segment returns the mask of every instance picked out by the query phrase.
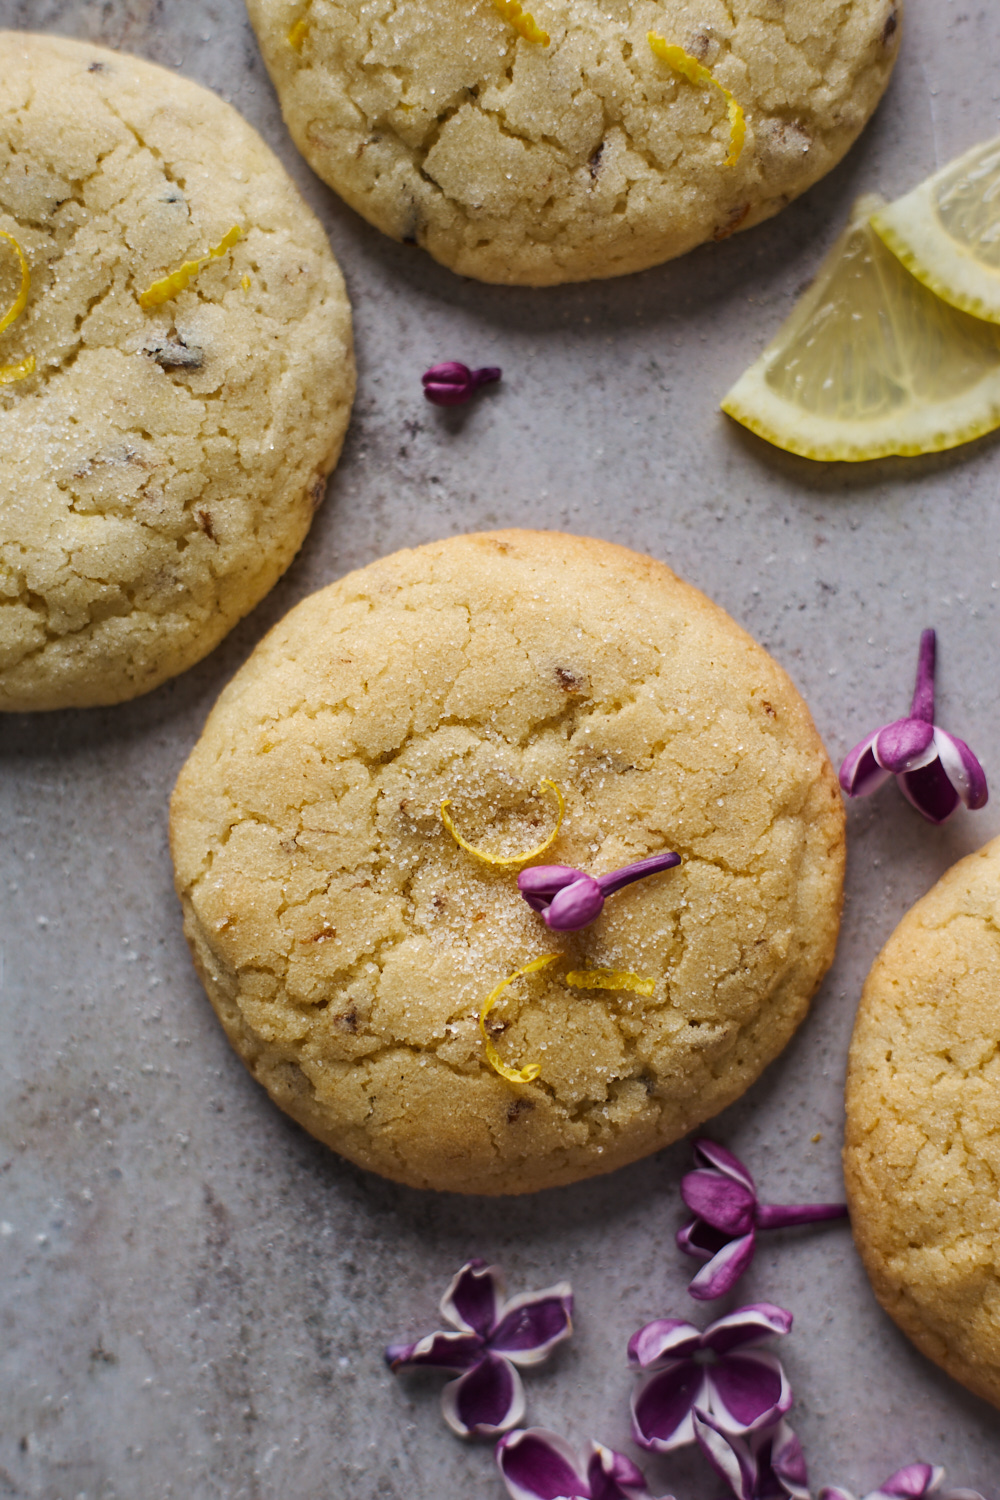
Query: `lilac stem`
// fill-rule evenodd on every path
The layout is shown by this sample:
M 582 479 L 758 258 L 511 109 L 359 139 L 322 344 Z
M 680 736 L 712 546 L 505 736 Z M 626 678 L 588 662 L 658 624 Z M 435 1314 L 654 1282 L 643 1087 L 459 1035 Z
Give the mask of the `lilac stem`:
M 484 367 L 470 371 L 470 376 L 473 391 L 483 385 L 501 380 L 502 370 L 498 367 Z
M 919 650 L 917 675 L 910 713 L 911 718 L 934 724 L 935 691 L 934 684 L 936 660 L 936 633 L 932 628 L 922 631 Z
M 631 883 L 651 874 L 656 873 L 675 867 L 681 863 L 680 856 L 672 852 L 666 852 L 598 877 L 597 882 L 605 896 L 609 896 Z
M 796 1226 L 819 1221 L 845 1218 L 848 1212 L 846 1205 L 838 1204 L 803 1205 L 778 1205 L 760 1204 L 755 1208 L 755 1226 L 761 1229 L 775 1229 Z

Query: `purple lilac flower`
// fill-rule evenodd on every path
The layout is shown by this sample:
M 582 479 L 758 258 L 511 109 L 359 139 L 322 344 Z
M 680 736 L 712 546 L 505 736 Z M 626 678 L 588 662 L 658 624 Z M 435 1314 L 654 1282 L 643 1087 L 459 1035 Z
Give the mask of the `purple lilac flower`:
M 678 1318 L 652 1321 L 633 1335 L 628 1347 L 629 1362 L 646 1373 L 632 1396 L 632 1433 L 640 1447 L 666 1453 L 695 1441 L 694 1414 L 696 1409 L 717 1421 L 725 1432 L 741 1437 L 776 1424 L 792 1405 L 792 1392 L 777 1356 L 758 1347 L 763 1341 L 786 1334 L 792 1326 L 793 1314 L 770 1303 L 747 1305 L 713 1322 L 703 1332 Z
M 864 1500 L 922 1500 L 931 1495 L 939 1496 L 939 1500 L 984 1500 L 977 1491 L 963 1489 L 952 1489 L 942 1492 L 940 1488 L 945 1472 L 943 1468 L 923 1463 L 913 1463 L 898 1470 L 867 1496 Z M 819 1492 L 818 1500 L 856 1500 L 851 1491 L 838 1487 L 824 1487 Z
M 881 728 L 856 746 L 845 759 L 839 773 L 840 785 L 848 797 L 868 796 L 893 775 L 904 796 L 929 821 L 937 825 L 946 821 L 961 803 L 973 810 L 983 807 L 989 798 L 985 772 L 967 744 L 934 725 L 934 684 L 936 649 L 936 632 L 930 628 L 921 634 L 916 683 L 909 716 Z
M 411 1344 L 391 1344 L 385 1350 L 385 1359 L 394 1374 L 402 1369 L 425 1367 L 461 1372 L 459 1378 L 446 1384 L 442 1393 L 442 1409 L 446 1422 L 459 1436 L 495 1437 L 520 1423 L 525 1411 L 524 1389 L 516 1366 L 530 1366 L 544 1361 L 555 1346 L 571 1335 L 572 1291 L 568 1281 L 505 1301 L 503 1279 L 499 1269 L 475 1258 L 466 1263 L 453 1278 L 440 1303 L 441 1314 L 454 1329 L 431 1333 Z
M 496 1460 L 507 1489 L 513 1500 L 652 1500 L 643 1473 L 625 1456 L 592 1441 L 587 1445 L 582 1462 L 572 1448 L 556 1434 L 541 1428 L 513 1431 L 497 1444 Z
M 672 852 L 665 852 L 596 878 L 579 869 L 563 865 L 535 866 L 520 872 L 517 884 L 522 895 L 532 909 L 540 914 L 548 927 L 556 931 L 576 931 L 590 924 L 601 912 L 606 898 L 631 883 L 652 874 L 672 868 L 681 863 L 680 856 Z
M 453 406 L 463 404 L 469 400 L 480 386 L 501 380 L 502 370 L 498 367 L 485 367 L 473 370 L 466 365 L 456 361 L 446 361 L 431 367 L 421 376 L 425 398 L 432 403 L 443 406 Z
M 678 1247 L 686 1254 L 707 1262 L 688 1285 L 689 1294 L 697 1300 L 713 1300 L 729 1291 L 753 1261 L 757 1231 L 843 1218 L 848 1214 L 845 1204 L 777 1205 L 760 1203 L 752 1174 L 730 1151 L 704 1138 L 693 1145 L 697 1169 L 683 1177 L 680 1188 L 682 1199 L 695 1216 L 676 1233 Z
M 751 1434 L 745 1439 L 726 1433 L 718 1422 L 705 1412 L 696 1409 L 694 1416 L 695 1437 L 702 1452 L 717 1473 L 726 1481 L 737 1500 L 809 1500 L 808 1478 L 804 1456 L 799 1440 L 784 1419 Z

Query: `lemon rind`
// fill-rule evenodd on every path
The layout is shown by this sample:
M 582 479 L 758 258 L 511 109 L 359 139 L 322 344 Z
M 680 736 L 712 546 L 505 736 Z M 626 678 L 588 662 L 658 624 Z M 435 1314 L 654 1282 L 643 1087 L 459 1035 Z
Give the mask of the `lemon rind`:
M 930 190 L 935 182 L 934 177 L 914 191 L 873 214 L 870 223 L 882 241 L 914 277 L 943 301 L 983 321 L 1000 324 L 1000 272 L 992 273 L 960 242 L 953 239 L 942 226 L 936 214 Z M 949 275 L 947 281 L 936 268 L 944 262 L 948 263 Z
M 896 413 L 865 425 L 865 439 L 855 436 L 860 422 L 818 417 L 793 407 L 767 387 L 765 379 L 768 366 L 762 360 L 745 372 L 723 399 L 722 410 L 742 425 L 780 449 L 816 461 L 860 462 L 891 456 L 909 457 L 949 450 L 1000 429 L 1000 369 L 974 387 L 979 397 L 973 404 L 968 391 L 950 401 L 915 407 L 905 414 Z M 928 413 L 934 412 L 934 428 L 927 427 Z

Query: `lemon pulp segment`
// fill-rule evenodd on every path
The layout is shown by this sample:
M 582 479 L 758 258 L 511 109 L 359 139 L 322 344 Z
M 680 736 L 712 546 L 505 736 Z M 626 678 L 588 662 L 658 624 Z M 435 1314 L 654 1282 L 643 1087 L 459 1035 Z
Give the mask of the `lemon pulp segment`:
M 1000 137 L 970 150 L 903 197 L 876 212 L 872 224 L 882 239 L 913 275 L 945 301 L 981 319 L 1000 323 Z
M 872 229 L 869 220 L 880 199 L 860 199 L 848 226 L 827 257 L 813 283 L 758 360 L 739 379 L 722 402 L 722 410 L 781 449 L 822 461 L 860 461 L 888 455 L 911 455 L 948 449 L 1000 427 L 1000 327 L 974 318 L 940 300 L 908 272 Z

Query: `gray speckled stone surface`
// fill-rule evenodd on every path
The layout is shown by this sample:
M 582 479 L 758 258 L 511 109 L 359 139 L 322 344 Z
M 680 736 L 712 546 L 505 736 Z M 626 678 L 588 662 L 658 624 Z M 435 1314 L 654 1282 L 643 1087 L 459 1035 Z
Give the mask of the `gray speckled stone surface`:
M 146 55 L 217 89 L 264 132 L 328 228 L 355 303 L 361 385 L 345 455 L 303 553 L 276 590 L 203 665 L 149 697 L 117 709 L 0 721 L 0 1100 L 0 1495 L 52 1500 L 279 1500 L 454 1500 L 501 1495 L 488 1448 L 462 1445 L 443 1428 L 433 1379 L 405 1384 L 385 1374 L 379 1352 L 385 1338 L 436 1327 L 436 1297 L 469 1253 L 498 1258 L 516 1290 L 571 1276 L 578 1297 L 578 1336 L 528 1382 L 531 1420 L 628 1448 L 626 1336 L 651 1316 L 691 1313 L 685 1263 L 673 1247 L 684 1146 L 601 1180 L 519 1202 L 463 1200 L 404 1191 L 339 1162 L 279 1115 L 229 1051 L 191 968 L 179 925 L 166 846 L 166 795 L 217 693 L 269 625 L 307 592 L 386 551 L 449 533 L 501 524 L 542 525 L 609 537 L 663 558 L 722 604 L 790 669 L 836 758 L 868 728 L 905 710 L 920 627 L 940 628 L 940 713 L 1000 778 L 998 443 L 989 440 L 948 457 L 847 469 L 785 458 L 725 422 L 716 402 L 774 330 L 862 190 L 895 194 L 997 127 L 996 0 L 911 0 L 901 61 L 883 108 L 841 168 L 770 224 L 638 277 L 544 292 L 482 288 L 371 231 L 311 175 L 290 144 L 239 0 L 0 0 L 3 25 L 66 33 Z M 905 1460 L 944 1462 L 952 1482 L 998 1495 L 1000 1420 L 914 1352 L 876 1307 L 845 1227 L 769 1238 L 741 1291 L 791 1306 L 797 1324 L 784 1349 L 813 1480 L 867 1491 Z M 902 913 L 953 861 L 1000 831 L 1000 800 L 935 832 L 890 789 L 850 809 L 848 898 L 838 959 L 797 1041 L 713 1131 L 747 1157 L 769 1198 L 838 1196 L 844 1053 L 866 968 Z M 420 370 L 443 356 L 504 366 L 504 384 L 459 414 L 430 409 L 420 397 Z M 717 1488 L 693 1459 L 648 1464 L 654 1488 L 694 1500 Z

